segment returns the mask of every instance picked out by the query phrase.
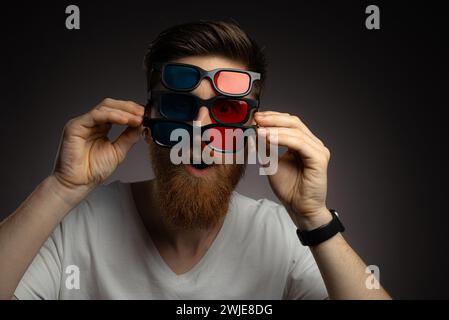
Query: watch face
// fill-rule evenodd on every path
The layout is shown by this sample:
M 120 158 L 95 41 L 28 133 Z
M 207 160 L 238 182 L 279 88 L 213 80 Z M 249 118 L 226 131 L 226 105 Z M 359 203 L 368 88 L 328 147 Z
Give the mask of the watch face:
M 336 219 L 335 219 L 338 224 L 340 228 L 339 227 L 339 232 L 344 232 L 345 230 L 345 228 L 342 223 L 339 217 L 339 215 L 337 211 L 333 210 L 330 211 L 335 215 Z
M 303 231 L 301 232 L 298 228 L 296 232 L 300 241 L 304 245 L 309 246 L 313 246 L 321 243 L 329 239 L 339 232 L 345 231 L 345 227 L 343 225 L 340 220 L 337 212 L 333 209 L 329 209 L 332 215 L 332 220 L 326 225 L 311 231 Z

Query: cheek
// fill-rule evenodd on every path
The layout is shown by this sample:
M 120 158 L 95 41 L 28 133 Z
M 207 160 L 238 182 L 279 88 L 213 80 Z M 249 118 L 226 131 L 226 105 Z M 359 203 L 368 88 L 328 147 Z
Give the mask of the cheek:
M 167 158 L 169 161 L 169 149 L 163 148 L 155 144 L 152 139 L 148 142 L 152 162 L 156 162 L 159 164 L 163 164 L 167 162 Z

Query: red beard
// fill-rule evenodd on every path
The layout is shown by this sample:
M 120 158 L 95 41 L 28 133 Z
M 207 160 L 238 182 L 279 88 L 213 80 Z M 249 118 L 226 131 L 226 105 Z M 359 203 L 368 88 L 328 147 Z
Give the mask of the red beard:
M 175 165 L 171 163 L 169 156 L 170 150 L 155 145 L 154 143 L 150 143 L 150 153 L 153 169 L 156 179 L 157 190 L 160 208 L 166 223 L 172 227 L 191 230 L 196 229 L 209 229 L 214 227 L 223 219 L 227 212 L 233 191 L 244 174 L 246 166 L 243 164 L 218 164 L 207 170 L 213 170 L 207 176 L 201 177 L 197 177 L 193 176 L 187 172 L 183 165 Z

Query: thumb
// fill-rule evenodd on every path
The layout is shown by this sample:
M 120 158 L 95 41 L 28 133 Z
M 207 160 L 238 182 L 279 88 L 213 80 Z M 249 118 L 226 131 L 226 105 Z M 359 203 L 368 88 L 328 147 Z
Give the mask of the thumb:
M 121 162 L 125 159 L 126 155 L 133 145 L 138 142 L 140 135 L 141 129 L 140 125 L 139 127 L 127 127 L 113 143 L 113 147 L 114 147 L 118 156 L 118 160 Z

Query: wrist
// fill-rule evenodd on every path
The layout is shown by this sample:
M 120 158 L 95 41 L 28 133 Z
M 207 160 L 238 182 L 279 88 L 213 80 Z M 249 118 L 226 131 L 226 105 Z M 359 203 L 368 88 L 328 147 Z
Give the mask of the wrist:
M 332 215 L 329 210 L 325 207 L 323 207 L 312 214 L 304 215 L 298 214 L 296 215 L 297 227 L 302 231 L 309 231 L 314 230 L 323 226 L 331 222 L 332 218 Z
M 54 195 L 71 209 L 74 207 L 92 191 L 96 187 L 92 185 L 72 185 L 68 184 L 63 181 L 56 175 L 52 174 L 44 180 L 43 185 L 50 192 Z

